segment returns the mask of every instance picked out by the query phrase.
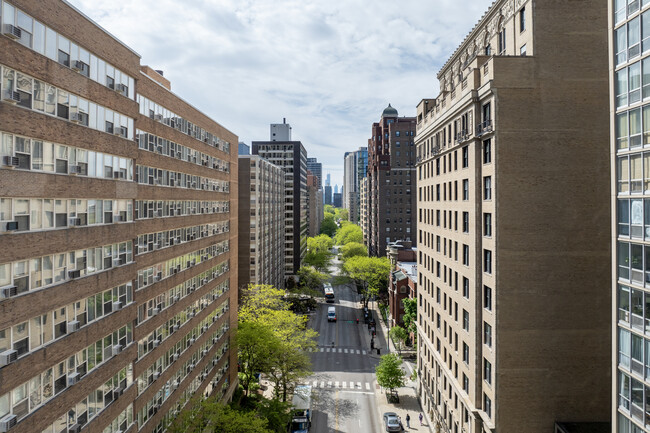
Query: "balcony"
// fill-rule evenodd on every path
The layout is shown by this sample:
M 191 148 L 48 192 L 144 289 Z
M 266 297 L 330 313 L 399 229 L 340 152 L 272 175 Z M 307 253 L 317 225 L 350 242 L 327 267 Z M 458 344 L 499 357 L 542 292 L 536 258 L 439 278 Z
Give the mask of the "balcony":
M 477 136 L 481 136 L 485 134 L 493 131 L 493 128 L 491 119 L 488 119 L 483 122 L 477 125 L 476 128 L 476 134 Z

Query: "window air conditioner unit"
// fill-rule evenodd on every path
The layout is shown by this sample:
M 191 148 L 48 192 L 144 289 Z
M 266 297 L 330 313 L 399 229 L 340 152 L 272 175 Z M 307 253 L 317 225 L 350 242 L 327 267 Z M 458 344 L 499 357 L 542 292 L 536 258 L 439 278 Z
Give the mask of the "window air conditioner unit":
M 0 432 L 9 432 L 11 428 L 13 428 L 17 423 L 17 416 L 15 415 L 8 415 L 1 419 L 0 420 Z
M 81 123 L 82 121 L 82 114 L 78 112 L 71 112 L 70 115 L 70 121 L 74 123 Z
M 177 389 L 179 385 L 178 381 L 174 381 L 172 385 L 172 389 L 175 390 Z
M 3 33 L 8 37 L 12 39 L 20 39 L 22 35 L 22 30 L 19 28 L 11 24 L 5 24 L 4 26 Z
M 78 320 L 74 320 L 67 323 L 67 332 L 70 333 L 74 332 L 78 330 L 80 326 L 80 322 Z
M 8 221 L 6 224 L 6 228 L 5 226 L 6 231 L 14 231 L 18 230 L 19 226 L 17 221 Z
M 172 332 L 174 332 L 178 331 L 179 327 L 178 325 L 173 325 L 172 330 Z
M 162 114 L 154 114 L 154 120 L 158 121 L 162 121 L 163 119 L 163 118 Z
M 122 302 L 120 301 L 115 301 L 112 303 L 112 307 L 113 311 L 116 311 L 121 309 L 122 307 Z
M 80 174 L 81 172 L 81 167 L 78 165 L 71 165 L 69 168 L 69 173 L 72 175 Z
M 115 85 L 115 91 L 119 92 L 117 93 L 126 94 L 127 92 L 127 86 L 123 84 L 120 83 Z
M 126 136 L 126 128 L 124 127 L 115 127 L 114 130 L 114 134 L 117 135 L 122 136 Z
M 13 104 L 19 103 L 21 99 L 19 93 L 14 91 L 8 90 L 3 93 L 3 97 L 2 99 L 6 102 Z
M 157 372 L 154 372 L 153 376 L 154 380 L 156 380 L 160 377 L 160 373 L 156 371 Z
M 72 226 L 80 226 L 81 224 L 81 219 L 79 218 L 74 218 L 74 217 L 69 219 L 69 225 Z
M 208 353 L 208 349 L 204 349 L 202 352 L 202 356 L 206 356 Z
M 80 276 L 80 270 L 69 270 L 68 273 L 68 277 L 72 279 L 81 277 Z
M 76 372 L 69 375 L 68 376 L 68 386 L 70 386 L 76 384 L 80 378 L 80 374 Z
M 158 308 L 153 308 L 152 313 L 154 315 L 156 315 L 160 313 L 160 309 Z
M 123 393 L 124 392 L 124 388 L 120 387 L 113 390 L 113 399 L 115 400 L 119 398 Z
M 17 295 L 17 286 L 13 285 L 9 286 L 7 286 L 0 288 L 0 294 L 2 298 L 9 298 Z
M 121 344 L 117 344 L 112 347 L 112 352 L 113 356 L 117 355 L 117 354 L 121 353 L 122 349 L 123 349 Z
M 177 360 L 179 356 L 177 353 L 174 353 L 172 356 L 172 362 L 178 361 Z
M 84 63 L 83 62 L 79 60 L 76 60 L 72 62 L 71 69 L 75 70 L 75 71 L 79 72 L 82 70 L 83 70 Z
M 195 343 L 195 338 L 191 338 L 189 341 L 191 346 L 192 345 Z
M 18 356 L 18 352 L 15 350 L 11 349 L 0 353 L 0 367 L 9 365 L 10 364 L 16 361 Z
M 4 156 L 3 159 L 3 166 L 14 168 L 12 167 L 18 167 L 20 163 L 20 161 L 18 157 L 8 156 Z

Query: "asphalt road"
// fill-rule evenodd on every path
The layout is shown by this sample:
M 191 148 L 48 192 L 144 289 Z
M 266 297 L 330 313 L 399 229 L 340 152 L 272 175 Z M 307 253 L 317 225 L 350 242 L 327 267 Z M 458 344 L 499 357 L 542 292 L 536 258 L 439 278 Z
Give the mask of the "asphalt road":
M 315 314 L 311 316 L 310 325 L 319 332 L 318 349 L 311 354 L 314 374 L 303 382 L 313 386 L 313 411 L 311 433 L 328 433 L 339 432 L 372 433 L 382 432 L 383 427 L 380 414 L 377 408 L 376 383 L 374 371 L 379 359 L 370 355 L 368 326 L 363 323 L 363 316 L 356 292 L 349 286 L 333 286 L 336 298 L 336 303 L 321 303 Z M 335 306 L 337 314 L 337 322 L 327 322 L 327 310 L 328 306 Z

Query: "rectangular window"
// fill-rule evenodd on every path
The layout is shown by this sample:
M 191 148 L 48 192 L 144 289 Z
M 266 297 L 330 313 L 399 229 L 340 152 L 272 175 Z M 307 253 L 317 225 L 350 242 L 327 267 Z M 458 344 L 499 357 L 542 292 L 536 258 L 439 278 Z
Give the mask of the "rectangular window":
M 463 343 L 463 362 L 464 362 L 469 365 L 469 347 L 464 341 Z
M 463 245 L 463 265 L 468 266 L 469 266 L 470 259 L 469 256 L 469 246 L 467 245 Z
M 463 329 L 468 332 L 469 332 L 470 327 L 470 323 L 469 312 L 463 309 Z
M 463 277 L 463 297 L 466 297 L 464 298 L 469 299 L 470 295 L 469 283 L 469 279 L 465 277 Z
M 483 141 L 483 164 L 487 164 L 491 162 L 491 141 L 490 139 Z
M 628 148 L 628 115 L 627 110 L 626 112 L 620 113 L 616 115 L 616 141 L 618 150 L 623 150 Z M 648 122 L 650 127 L 650 116 L 649 116 Z M 644 116 L 646 113 L 644 109 Z M 645 117 L 644 122 L 645 124 Z
M 616 104 L 616 108 L 628 105 L 628 72 L 627 67 L 616 72 L 615 86 Z
M 520 47 L 520 56 L 525 57 L 527 54 L 527 45 L 525 44 Z
M 492 346 L 492 327 L 488 323 L 484 322 L 484 344 L 489 347 L 491 348 Z
M 629 66 L 629 74 L 628 78 L 629 92 L 628 103 L 631 104 L 641 101 L 641 63 L 637 62 Z
M 465 233 L 469 233 L 469 212 L 463 212 L 463 232 Z
M 464 201 L 469 200 L 469 180 L 467 179 L 463 179 L 463 199 Z
M 615 45 L 615 57 L 616 65 L 622 64 L 627 61 L 627 31 L 626 26 L 623 26 L 616 30 L 615 31 L 614 41 Z
M 491 213 L 484 213 L 483 216 L 484 216 L 483 221 L 483 231 L 484 236 L 489 237 L 493 236 L 492 235 L 492 230 Z
M 469 165 L 469 148 L 468 146 L 464 146 L 462 149 L 462 168 L 467 168 Z
M 629 21 L 627 25 L 628 30 L 627 34 L 628 50 L 628 59 L 634 58 L 639 55 L 641 51 L 640 46 L 640 19 L 638 16 L 634 19 Z
M 492 252 L 489 250 L 485 249 L 484 252 L 484 272 L 490 274 L 492 274 Z
M 484 395 L 484 410 L 487 415 L 491 418 L 492 417 L 491 412 L 491 401 L 489 397 L 485 394 Z
M 483 305 L 484 309 L 489 310 L 487 311 L 492 311 L 492 290 L 489 286 L 484 286 L 484 294 Z
M 519 11 L 519 16 L 520 32 L 522 32 L 526 30 L 525 10 L 525 7 Z
M 492 193 L 491 176 L 486 176 L 483 178 L 484 194 L 484 200 L 491 200 L 492 198 Z
M 483 370 L 484 375 L 484 379 L 488 384 L 492 384 L 491 377 L 491 364 L 488 360 L 484 358 L 484 372 Z

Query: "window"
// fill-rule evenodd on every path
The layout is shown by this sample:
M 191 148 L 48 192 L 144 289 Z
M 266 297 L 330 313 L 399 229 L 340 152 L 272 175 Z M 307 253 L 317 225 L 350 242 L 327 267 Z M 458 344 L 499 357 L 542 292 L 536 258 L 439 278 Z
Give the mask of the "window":
M 627 61 L 627 33 L 626 26 L 623 26 L 618 29 L 615 32 L 614 40 L 615 44 L 615 57 L 616 65 L 622 64 Z
M 491 412 L 491 401 L 489 397 L 485 394 L 484 395 L 484 411 L 490 418 L 492 417 Z
M 489 250 L 485 249 L 484 252 L 484 272 L 490 274 L 492 274 L 492 252 Z
M 484 194 L 484 200 L 491 200 L 492 198 L 492 193 L 491 176 L 487 176 L 483 178 Z
M 487 311 L 492 311 L 492 290 L 489 286 L 484 286 L 484 294 L 483 305 L 484 309 L 489 310 Z
M 489 139 L 484 141 L 483 142 L 483 164 L 487 164 L 491 162 L 491 140 Z
M 520 47 L 520 56 L 524 57 L 525 56 L 527 55 L 527 48 L 526 44 L 525 44 Z
M 484 227 L 484 236 L 488 237 L 492 237 L 492 232 L 491 213 L 484 213 L 484 219 L 483 217 Z
M 469 212 L 463 212 L 463 232 L 465 233 L 469 233 Z
M 640 19 L 641 18 L 637 17 L 630 21 L 627 25 L 628 32 L 627 33 L 628 59 L 634 58 L 639 55 L 641 51 L 640 46 Z
M 498 35 L 498 48 L 499 54 L 504 54 L 506 49 L 506 31 L 505 27 L 502 26 Z
M 627 67 L 616 72 L 615 86 L 616 104 L 616 108 L 621 107 L 627 105 L 628 103 L 627 95 L 628 91 L 628 74 Z
M 484 344 L 489 347 L 491 348 L 492 346 L 492 326 L 485 322 L 484 323 L 483 333 L 484 337 Z
M 463 362 L 464 362 L 469 365 L 469 347 L 464 341 L 463 343 Z
M 525 7 L 519 11 L 519 18 L 520 32 L 522 32 L 526 30 L 525 10 Z
M 469 312 L 463 309 L 463 329 L 468 332 L 469 332 L 470 327 L 470 323 Z
M 463 297 L 467 299 L 469 299 L 470 295 L 469 286 L 469 279 L 465 277 L 463 277 Z
M 467 168 L 469 165 L 469 146 L 464 146 L 462 149 L 462 168 Z
M 463 373 L 463 389 L 465 392 L 469 394 L 469 380 L 467 376 Z
M 483 362 L 484 364 L 483 372 L 484 376 L 484 380 L 489 384 L 491 384 L 491 364 L 488 360 L 484 358 Z
M 470 259 L 469 256 L 469 246 L 467 245 L 463 245 L 463 265 L 468 266 L 469 266 Z
M 467 179 L 463 179 L 463 199 L 464 201 L 469 200 L 469 180 Z

